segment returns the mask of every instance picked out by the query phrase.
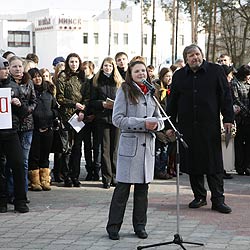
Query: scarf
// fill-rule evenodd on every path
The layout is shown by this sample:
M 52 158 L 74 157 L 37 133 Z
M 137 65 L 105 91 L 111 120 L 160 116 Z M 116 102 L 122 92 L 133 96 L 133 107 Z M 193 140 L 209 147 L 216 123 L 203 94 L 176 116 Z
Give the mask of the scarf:
M 148 91 L 147 87 L 143 84 L 139 84 L 141 85 L 137 84 L 140 88 L 144 94 L 145 96 Z
M 167 88 L 162 88 L 161 91 L 161 95 L 160 100 L 162 101 L 164 98 L 169 96 L 170 94 L 170 88 L 165 89 Z

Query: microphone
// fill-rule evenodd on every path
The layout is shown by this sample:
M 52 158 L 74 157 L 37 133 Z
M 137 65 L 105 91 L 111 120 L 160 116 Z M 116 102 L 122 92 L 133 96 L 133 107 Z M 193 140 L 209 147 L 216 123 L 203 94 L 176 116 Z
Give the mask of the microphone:
M 150 91 L 154 93 L 155 91 L 155 87 L 145 79 L 142 79 L 141 81 L 148 89 Z

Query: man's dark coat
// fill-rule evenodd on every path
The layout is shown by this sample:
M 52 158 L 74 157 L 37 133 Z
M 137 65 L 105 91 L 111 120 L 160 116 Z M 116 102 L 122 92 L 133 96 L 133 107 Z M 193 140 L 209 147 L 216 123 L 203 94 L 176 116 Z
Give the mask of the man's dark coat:
M 180 169 L 185 173 L 197 175 L 200 174 L 211 174 L 223 172 L 223 166 L 221 142 L 220 112 L 223 114 L 223 123 L 232 123 L 234 118 L 232 103 L 232 99 L 228 83 L 225 75 L 222 69 L 219 65 L 204 61 L 196 73 L 193 72 L 188 65 L 181 69 L 176 71 L 173 76 L 171 92 L 167 108 L 167 112 L 173 122 L 177 121 L 177 128 L 182 135 L 183 133 L 183 138 L 188 145 L 187 151 L 180 144 Z M 165 125 L 169 128 L 169 123 Z

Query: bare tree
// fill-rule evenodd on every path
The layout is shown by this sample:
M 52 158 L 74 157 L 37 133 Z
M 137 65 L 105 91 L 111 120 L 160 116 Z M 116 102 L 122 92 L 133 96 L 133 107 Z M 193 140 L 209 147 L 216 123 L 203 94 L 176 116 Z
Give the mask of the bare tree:
M 110 56 L 111 52 L 111 38 L 112 34 L 111 31 L 112 33 L 111 26 L 112 28 L 111 22 L 112 24 L 111 8 L 111 4 L 112 0 L 109 0 L 109 7 L 108 11 L 109 21 L 109 35 L 108 50 L 108 56 Z
M 176 51 L 175 45 L 176 45 L 175 41 L 177 40 L 176 33 L 176 0 L 173 0 L 172 9 L 173 16 L 172 19 L 172 37 L 171 41 L 172 45 L 172 64 L 175 60 L 175 49 Z
M 221 24 L 221 30 L 220 49 L 227 53 L 231 56 L 233 61 L 235 65 L 241 65 L 245 63 L 249 62 L 250 44 L 250 1 L 242 1 L 238 0 L 233 2 L 231 1 L 224 1 L 220 0 Z
M 151 55 L 150 62 L 151 66 L 153 63 L 154 55 L 154 51 L 155 35 L 155 31 L 154 33 L 155 25 L 155 0 L 153 0 L 153 4 L 152 7 L 153 11 L 152 16 L 152 26 L 151 41 Z

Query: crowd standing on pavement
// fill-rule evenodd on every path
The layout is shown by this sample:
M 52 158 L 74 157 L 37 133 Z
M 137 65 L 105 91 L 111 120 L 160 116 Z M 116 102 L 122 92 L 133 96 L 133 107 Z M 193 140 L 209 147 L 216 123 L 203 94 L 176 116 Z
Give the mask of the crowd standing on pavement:
M 107 230 L 111 239 L 119 239 L 119 233 L 131 184 L 135 184 L 133 224 L 137 237 L 146 238 L 147 234 L 145 230 L 148 185 L 154 178 L 166 180 L 176 177 L 176 144 L 175 137 L 166 122 L 165 128 L 158 122 L 152 130 L 148 128 L 148 119 L 158 114 L 147 111 L 156 107 L 149 89 L 140 82 L 145 78 L 155 89 L 154 94 L 162 106 L 168 113 L 181 131 L 190 146 L 189 153 L 181 151 L 181 173 L 189 173 L 191 186 L 195 199 L 189 204 L 189 208 L 197 208 L 206 205 L 206 191 L 204 187 L 204 173 L 206 176 L 212 196 L 212 209 L 224 213 L 229 213 L 232 209 L 224 203 L 223 179 L 233 178 L 223 168 L 219 119 L 221 111 L 226 131 L 230 132 L 232 124 L 236 122 L 235 151 L 235 170 L 240 175 L 250 175 L 250 136 L 248 128 L 250 122 L 249 99 L 250 77 L 250 65 L 243 65 L 237 70 L 234 66 L 229 55 L 223 53 L 215 64 L 204 60 L 202 51 L 196 44 L 185 48 L 182 59 L 178 59 L 173 65 L 156 70 L 155 66 L 146 64 L 145 58 L 139 55 L 129 60 L 127 53 L 122 51 L 116 53 L 114 57 L 105 57 L 96 73 L 93 61 L 82 61 L 81 56 L 75 53 L 70 53 L 66 57 L 58 56 L 53 61 L 54 73 L 39 65 L 39 56 L 31 53 L 22 58 L 10 51 L 5 52 L 0 59 L 0 88 L 10 87 L 12 91 L 12 129 L 0 129 L 0 213 L 7 212 L 7 204 L 13 204 L 18 212 L 29 212 L 27 191 L 50 191 L 52 182 L 63 182 L 65 187 L 81 187 L 83 183 L 79 179 L 83 146 L 87 175 L 85 181 L 101 181 L 103 189 L 115 188 L 111 204 Z M 85 126 L 78 133 L 67 121 L 75 114 L 78 122 L 84 122 Z M 54 153 L 54 165 L 50 172 L 49 153 Z M 199 81 L 206 76 L 205 87 L 199 90 Z M 141 132 L 134 126 L 138 118 L 141 122 Z M 213 122 L 211 127 L 206 123 L 208 116 Z M 135 163 L 131 161 L 140 155 L 141 159 Z M 206 132 L 200 127 L 201 123 L 207 126 Z M 138 147 L 143 146 L 144 154 Z M 138 142 L 144 137 L 145 142 Z M 146 167 L 151 170 L 148 174 Z M 178 114 L 178 120 L 174 119 Z

